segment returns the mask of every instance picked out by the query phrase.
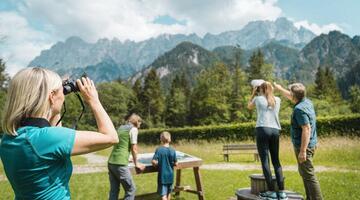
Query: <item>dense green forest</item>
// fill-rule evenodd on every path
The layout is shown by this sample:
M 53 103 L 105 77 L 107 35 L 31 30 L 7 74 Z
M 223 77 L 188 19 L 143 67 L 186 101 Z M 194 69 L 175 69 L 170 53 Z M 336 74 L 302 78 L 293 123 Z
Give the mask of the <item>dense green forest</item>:
M 196 75 L 194 83 L 189 85 L 190 81 L 185 73 L 177 73 L 169 85 L 165 87 L 161 85 L 160 79 L 155 69 L 151 70 L 143 80 L 138 79 L 134 84 L 120 80 L 98 84 L 97 87 L 101 101 L 117 128 L 123 122 L 126 115 L 133 112 L 140 114 L 144 121 L 142 128 L 165 127 L 177 127 L 236 123 L 254 121 L 255 113 L 247 110 L 246 106 L 251 93 L 250 80 L 255 79 L 263 79 L 276 82 L 286 86 L 290 82 L 275 77 L 273 66 L 265 62 L 263 53 L 259 50 L 253 53 L 248 61 L 248 67 L 241 67 L 242 59 L 241 51 L 235 51 L 233 62 L 226 63 L 218 62 L 209 66 Z M 344 115 L 360 112 L 360 88 L 357 84 L 348 89 L 350 95 L 350 99 L 344 100 L 339 89 L 334 75 L 329 67 L 324 66 L 317 69 L 315 82 L 307 85 L 308 97 L 314 102 L 316 110 L 318 116 L 325 116 Z M 81 105 L 75 94 L 66 95 L 66 114 L 63 121 L 64 126 L 71 127 L 81 112 Z M 0 59 L 0 107 L 5 106 L 6 92 L 10 78 L 5 72 L 6 64 Z M 78 129 L 96 129 L 96 123 L 90 111 L 87 107 L 85 113 L 78 124 Z M 283 98 L 280 115 L 281 120 L 289 120 L 292 108 L 291 102 Z

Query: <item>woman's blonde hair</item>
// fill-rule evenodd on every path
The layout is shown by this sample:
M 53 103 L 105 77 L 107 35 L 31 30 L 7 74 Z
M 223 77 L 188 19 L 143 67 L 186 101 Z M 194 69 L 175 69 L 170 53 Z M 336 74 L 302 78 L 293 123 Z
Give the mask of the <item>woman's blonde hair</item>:
M 141 117 L 138 115 L 134 113 L 132 114 L 128 117 L 128 122 L 129 122 L 135 126 L 135 127 L 140 128 L 140 124 L 142 121 Z
M 274 108 L 275 106 L 275 98 L 273 94 L 273 88 L 271 84 L 272 83 L 265 81 L 267 82 L 262 83 L 260 86 L 260 90 L 262 94 L 266 97 L 268 103 L 268 107 Z
M 34 68 L 26 68 L 18 72 L 12 79 L 9 86 L 8 90 L 6 103 L 4 109 L 4 113 L 2 123 L 2 127 L 5 133 L 10 135 L 17 136 L 16 130 L 20 127 L 21 120 L 27 117 L 41 117 L 50 114 L 51 111 L 50 106 L 49 96 L 51 92 L 61 87 L 62 85 L 62 81 L 59 75 L 52 71 L 42 68 L 36 67 Z

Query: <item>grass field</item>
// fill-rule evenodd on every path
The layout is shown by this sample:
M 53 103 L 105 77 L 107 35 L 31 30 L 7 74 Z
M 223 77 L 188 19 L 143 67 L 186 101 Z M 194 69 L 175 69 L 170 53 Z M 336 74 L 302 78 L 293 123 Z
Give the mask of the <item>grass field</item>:
M 315 159 L 315 165 L 334 167 L 344 170 L 350 170 L 347 172 L 319 172 L 317 174 L 325 200 L 352 199 L 360 199 L 360 166 L 360 138 L 347 138 L 333 137 L 319 140 L 319 147 L 316 152 Z M 201 171 L 206 199 L 214 200 L 229 199 L 229 197 L 234 196 L 236 189 L 250 186 L 249 175 L 255 173 L 261 173 L 261 170 L 241 171 L 229 170 L 225 171 L 219 170 L 206 170 L 202 169 Z M 109 187 L 107 173 L 84 174 L 76 174 L 72 176 L 70 184 L 72 199 L 107 199 Z M 210 164 L 223 163 L 223 157 L 220 155 L 222 144 L 214 142 L 188 143 L 174 144 L 175 149 L 203 158 L 206 164 Z M 156 191 L 156 173 L 135 176 L 135 180 L 137 187 L 137 194 L 141 194 Z M 296 171 L 284 171 L 286 189 L 295 191 L 304 194 L 304 188 L 300 177 Z M 281 161 L 283 166 L 296 164 L 295 158 L 289 138 L 281 138 Z M 0 181 L 0 199 L 14 199 L 13 193 L 8 181 Z M 252 155 L 235 155 L 230 157 L 230 163 L 250 164 L 254 164 Z M 194 178 L 191 170 L 184 170 L 182 176 L 182 183 L 185 185 L 190 185 L 195 188 Z M 153 152 L 156 147 L 155 145 L 140 145 L 141 152 Z M 189 200 L 196 199 L 194 195 L 190 194 L 182 193 L 180 199 L 185 200 Z M 83 157 L 73 157 L 74 163 L 81 164 L 86 163 Z M 111 150 L 105 150 L 98 153 L 107 156 Z M 3 174 L 2 169 L 0 169 L 0 173 Z M 251 144 L 251 141 L 246 142 Z
M 250 182 L 248 176 L 253 173 L 260 173 L 260 171 L 219 171 L 201 170 L 204 185 L 205 197 L 209 200 L 226 200 L 233 196 L 237 188 L 249 187 Z M 352 200 L 359 199 L 360 195 L 360 191 L 358 189 L 360 186 L 360 173 L 355 173 L 349 172 L 345 173 L 329 172 L 317 173 L 319 179 L 324 197 L 327 200 Z M 95 173 L 97 174 L 85 175 L 72 175 L 70 186 L 71 187 L 72 199 L 107 199 L 109 185 L 106 173 Z M 135 176 L 135 181 L 137 185 L 137 194 L 147 193 L 156 191 L 156 173 L 137 176 Z M 285 172 L 284 174 L 286 178 L 286 189 L 296 191 L 303 194 L 304 192 L 302 182 L 297 172 Z M 0 199 L 13 199 L 14 197 L 8 182 L 2 181 L 0 184 Z M 183 177 L 183 183 L 190 185 L 195 188 L 192 172 L 191 170 L 184 170 Z M 181 199 L 188 200 L 196 199 L 194 195 L 185 193 L 181 193 Z
M 318 146 L 315 155 L 315 164 L 330 167 L 334 167 L 350 169 L 360 169 L 360 138 L 333 137 L 329 138 L 319 139 Z M 202 158 L 206 164 L 220 163 L 224 162 L 223 157 L 221 154 L 223 143 L 211 142 L 183 142 L 185 143 L 173 144 L 173 147 L 177 150 Z M 293 147 L 289 138 L 285 137 L 281 138 L 280 152 L 281 165 L 295 165 L 296 163 Z M 230 163 L 254 164 L 254 159 L 252 154 L 243 154 L 239 155 L 230 155 Z M 157 146 L 155 145 L 140 145 L 140 152 L 154 152 Z M 98 152 L 96 154 L 107 156 L 111 153 L 111 148 Z M 234 143 L 255 143 L 252 141 L 243 141 L 241 142 L 231 142 Z

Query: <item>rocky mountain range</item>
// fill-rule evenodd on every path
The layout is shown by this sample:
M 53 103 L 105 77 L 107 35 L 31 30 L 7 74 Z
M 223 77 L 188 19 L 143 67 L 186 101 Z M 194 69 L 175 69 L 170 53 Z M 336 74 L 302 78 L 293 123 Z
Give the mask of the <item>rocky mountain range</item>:
M 262 46 L 276 42 L 284 46 L 299 50 L 316 36 L 310 31 L 302 27 L 298 30 L 292 22 L 284 18 L 279 18 L 275 21 L 258 21 L 250 22 L 240 30 L 236 31 L 229 31 L 218 34 L 207 34 L 203 37 L 193 34 L 188 35 L 180 34 L 171 35 L 167 34 L 139 42 L 129 41 L 121 41 L 115 38 L 111 40 L 107 39 L 101 39 L 94 43 L 89 43 L 78 37 L 70 37 L 64 42 L 58 42 L 49 49 L 42 51 L 40 55 L 33 59 L 28 66 L 43 66 L 57 71 L 62 74 L 72 75 L 84 71 L 96 78 L 96 82 L 107 81 L 119 78 L 126 78 L 150 65 L 157 58 L 173 48 L 180 43 L 186 41 L 200 46 L 210 51 L 219 46 L 240 45 L 241 48 L 247 50 Z M 110 71 L 103 69 L 104 67 Z
M 253 51 L 260 49 L 264 54 L 266 63 L 271 63 L 274 67 L 274 72 L 276 77 L 292 81 L 300 81 L 306 83 L 313 83 L 318 67 L 329 67 L 334 74 L 337 80 L 341 91 L 346 96 L 349 86 L 356 84 L 360 84 L 360 37 L 356 36 L 352 38 L 338 31 L 332 31 L 327 34 L 322 34 L 311 41 L 301 50 L 289 47 L 277 41 L 270 42 L 258 48 L 248 50 L 244 49 L 240 49 L 242 53 L 241 66 L 245 70 L 248 65 L 248 61 Z M 161 78 L 164 85 L 168 85 L 174 76 L 174 74 L 185 73 L 190 81 L 194 81 L 193 77 L 201 70 L 211 66 L 220 61 L 225 63 L 229 66 L 233 65 L 236 51 L 240 50 L 233 46 L 223 46 L 215 48 L 213 51 L 209 51 L 197 45 L 187 42 L 183 42 L 170 51 L 161 56 L 146 68 L 134 75 L 131 79 L 133 83 L 137 78 L 143 78 L 151 68 L 155 68 Z
M 230 65 L 234 62 L 234 56 L 235 46 L 241 48 L 242 54 L 241 64 L 245 69 L 253 51 L 259 49 L 264 53 L 266 62 L 274 66 L 276 76 L 288 80 L 295 80 L 310 83 L 314 81 L 316 72 L 319 66 L 328 67 L 334 72 L 341 90 L 346 92 L 351 85 L 360 83 L 360 36 L 351 37 L 338 31 L 334 31 L 316 36 L 311 32 L 303 28 L 297 29 L 287 18 L 280 18 L 275 21 L 259 21 L 251 22 L 239 31 L 230 31 L 214 35 L 210 33 L 201 38 L 195 34 L 186 35 L 180 34 L 172 35 L 166 34 L 140 42 L 103 39 L 99 40 L 95 43 L 88 43 L 77 37 L 70 37 L 64 42 L 59 42 L 47 50 L 42 51 L 40 55 L 30 62 L 28 66 L 43 66 L 57 71 L 61 74 L 80 76 L 84 71 L 97 82 L 108 81 L 116 79 L 129 79 L 133 81 L 137 78 L 142 77 L 152 68 L 156 68 L 159 75 L 164 83 L 169 83 L 174 74 L 184 73 L 189 77 L 189 81 L 194 82 L 193 78 L 197 73 L 216 62 L 220 61 Z

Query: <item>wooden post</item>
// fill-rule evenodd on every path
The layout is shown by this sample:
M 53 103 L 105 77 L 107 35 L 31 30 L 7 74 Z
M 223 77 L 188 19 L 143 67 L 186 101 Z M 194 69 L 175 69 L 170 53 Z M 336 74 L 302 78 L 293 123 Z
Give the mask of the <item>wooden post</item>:
M 194 174 L 195 178 L 196 185 L 198 193 L 198 199 L 201 200 L 205 200 L 204 193 L 202 186 L 201 178 L 199 170 L 199 167 L 193 167 Z
M 177 169 L 176 172 L 176 187 L 179 187 L 181 183 L 181 169 Z M 180 191 L 176 191 L 175 194 L 175 196 L 179 196 L 180 195 Z

